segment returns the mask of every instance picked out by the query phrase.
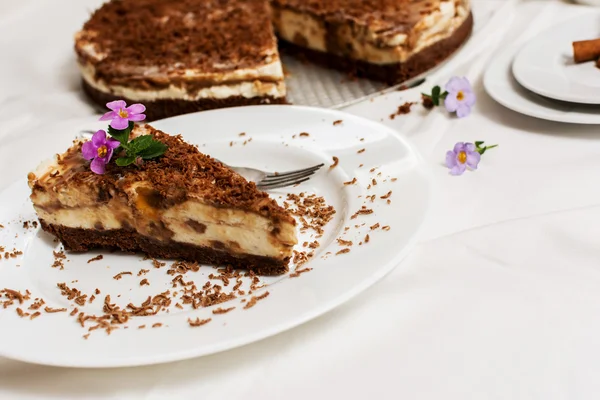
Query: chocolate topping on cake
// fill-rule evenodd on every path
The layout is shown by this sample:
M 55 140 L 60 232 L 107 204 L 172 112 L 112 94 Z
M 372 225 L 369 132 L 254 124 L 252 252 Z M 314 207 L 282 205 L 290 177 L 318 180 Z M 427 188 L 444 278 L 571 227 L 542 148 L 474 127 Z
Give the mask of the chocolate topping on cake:
M 314 15 L 330 23 L 342 23 L 351 21 L 358 25 L 368 26 L 373 31 L 380 32 L 391 30 L 398 33 L 410 31 L 423 17 L 439 9 L 440 0 L 271 0 L 276 7 L 287 8 Z
M 268 3 L 264 0 L 229 1 L 225 0 L 138 0 L 134 1 L 112 0 L 105 4 L 94 13 L 78 35 L 76 49 L 81 58 L 95 65 L 97 77 L 109 80 L 113 76 L 134 75 L 143 75 L 150 68 L 158 72 L 183 74 L 185 69 L 195 69 L 204 72 L 220 72 L 261 65 L 270 62 L 269 58 L 276 55 L 275 39 L 271 29 L 263 28 L 270 25 L 270 13 Z M 94 47 L 95 58 L 82 49 L 86 44 Z M 127 66 L 128 71 L 123 70 L 123 66 Z

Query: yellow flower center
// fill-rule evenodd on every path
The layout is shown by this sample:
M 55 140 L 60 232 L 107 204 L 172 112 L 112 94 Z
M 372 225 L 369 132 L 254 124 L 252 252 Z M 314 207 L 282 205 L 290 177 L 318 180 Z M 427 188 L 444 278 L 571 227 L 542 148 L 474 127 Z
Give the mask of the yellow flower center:
M 463 100 L 465 96 L 463 92 L 464 91 L 459 91 L 456 96 L 457 100 L 461 101 Z
M 461 151 L 458 155 L 458 161 L 463 164 L 466 163 L 467 157 L 467 155 L 465 151 Z
M 122 118 L 127 118 L 128 116 L 128 112 L 126 110 L 122 109 L 121 108 L 118 112 L 118 115 Z
M 97 151 L 98 157 L 102 158 L 106 157 L 108 150 L 106 146 L 100 146 Z

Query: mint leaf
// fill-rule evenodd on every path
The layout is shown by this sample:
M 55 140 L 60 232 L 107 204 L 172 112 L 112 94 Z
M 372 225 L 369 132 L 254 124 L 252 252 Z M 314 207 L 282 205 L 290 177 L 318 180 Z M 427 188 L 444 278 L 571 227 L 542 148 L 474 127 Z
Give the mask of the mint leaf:
M 136 158 L 136 156 L 129 156 L 125 157 L 121 157 L 117 159 L 116 160 L 116 164 L 121 167 L 127 166 L 135 162 Z
M 151 159 L 162 155 L 166 152 L 167 146 L 163 143 L 159 141 L 153 140 L 151 144 L 143 150 L 142 150 L 136 154 L 141 157 L 145 160 Z
M 128 145 L 131 152 L 137 154 L 141 151 L 142 151 L 151 145 L 154 140 L 152 136 L 150 135 L 142 135 L 144 136 L 139 136 L 134 139 L 130 141 Z

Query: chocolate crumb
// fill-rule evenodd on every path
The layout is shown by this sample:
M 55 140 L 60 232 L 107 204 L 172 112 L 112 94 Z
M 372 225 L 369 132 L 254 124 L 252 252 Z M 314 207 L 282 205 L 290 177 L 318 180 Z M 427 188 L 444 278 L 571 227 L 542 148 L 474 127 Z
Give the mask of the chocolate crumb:
M 244 307 L 244 309 L 248 309 L 254 306 L 258 301 L 263 299 L 267 297 L 270 293 L 267 291 L 262 294 L 263 295 L 256 296 L 252 296 L 250 300 L 248 302 Z
M 152 328 L 155 328 L 162 327 L 163 324 L 158 322 L 159 323 L 154 323 L 152 326 Z
M 241 137 L 246 135 L 246 133 L 245 132 L 241 132 L 241 134 L 240 132 L 238 136 L 240 136 Z
M 74 308 L 70 313 L 69 315 L 72 316 L 76 315 L 78 312 L 79 311 L 78 308 Z
M 95 261 L 101 260 L 103 259 L 103 255 L 99 255 L 97 256 L 92 258 L 87 261 L 88 264 Z
M 361 149 L 356 152 L 359 154 L 365 152 L 365 148 Z
M 380 225 L 381 224 L 377 223 L 375 224 L 371 226 L 370 225 L 370 230 L 374 230 L 380 227 Z
M 351 241 L 344 240 L 340 238 L 338 238 L 336 239 L 339 245 L 344 246 L 352 246 L 353 244 L 353 242 Z
M 333 156 L 332 158 L 333 160 L 333 164 L 328 168 L 332 169 L 336 167 L 339 163 L 339 158 L 335 156 Z
M 392 191 L 391 190 L 385 195 L 379 197 L 382 199 L 387 199 L 392 195 Z
M 146 325 L 140 325 L 139 324 L 138 329 L 145 329 L 146 327 Z
M 343 184 L 347 186 L 348 185 L 352 185 L 356 183 L 357 182 L 357 178 L 355 177 L 350 181 L 344 182 Z
M 302 269 L 299 269 L 297 270 L 293 273 L 289 275 L 290 278 L 294 278 L 298 277 L 303 273 L 308 272 L 312 270 L 312 268 L 306 268 Z
M 364 209 L 359 210 L 351 216 L 351 219 L 353 219 L 357 218 L 358 215 L 366 215 L 374 213 L 372 209 L 362 208 Z
M 44 311 L 47 313 L 54 313 L 61 312 L 65 312 L 68 310 L 65 308 L 52 308 L 47 306 L 47 307 L 44 308 Z
M 150 285 L 149 281 L 147 280 L 149 279 L 144 279 L 142 280 L 141 280 L 139 284 L 141 285 L 139 286 Z
M 391 229 L 390 226 L 383 226 L 381 229 L 385 231 L 389 231 Z
M 310 136 L 309 133 L 305 132 L 302 132 L 298 135 L 301 137 L 306 137 Z
M 350 252 L 350 249 L 349 248 L 346 248 L 342 249 L 335 253 L 337 255 L 348 253 Z
M 121 279 L 123 275 L 132 275 L 132 273 L 128 271 L 124 271 L 119 273 L 112 277 L 114 278 L 112 279 L 119 280 Z
M 201 320 L 199 317 L 194 320 L 193 320 L 189 318 L 187 320 L 190 327 L 198 327 L 206 324 L 212 321 L 212 318 L 205 319 Z
M 403 115 L 410 113 L 412 105 L 417 104 L 413 102 L 407 102 L 400 106 L 399 106 L 396 112 L 390 115 L 390 119 L 393 120 L 396 116 Z
M 222 308 L 218 308 L 213 310 L 212 313 L 215 314 L 224 314 L 229 312 L 236 308 L 235 305 L 234 307 L 226 308 L 227 309 Z
M 333 122 L 333 125 L 336 126 L 342 123 L 344 121 L 342 120 L 337 120 Z
M 364 239 L 364 242 L 365 244 L 369 242 L 370 238 L 369 234 L 367 234 Z
M 91 333 L 86 333 L 88 334 L 84 334 L 83 337 L 86 341 L 89 337 Z
M 30 316 L 30 320 L 32 320 L 36 318 L 42 314 L 38 311 L 35 312 L 35 313 Z

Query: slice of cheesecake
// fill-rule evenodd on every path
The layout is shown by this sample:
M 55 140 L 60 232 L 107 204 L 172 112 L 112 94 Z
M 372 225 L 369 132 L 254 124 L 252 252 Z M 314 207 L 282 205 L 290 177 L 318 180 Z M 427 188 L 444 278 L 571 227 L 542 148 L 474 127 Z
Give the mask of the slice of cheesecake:
M 224 107 L 262 104 L 285 103 L 286 92 L 283 72 L 271 23 L 268 0 L 110 0 L 94 12 L 75 37 L 75 47 L 85 92 L 101 106 L 112 100 L 122 99 L 130 103 L 142 102 L 147 106 L 146 114 L 149 121 L 185 113 Z
M 131 136 L 150 135 L 168 146 L 164 156 L 144 162 L 138 166 L 119 167 L 113 162 L 107 164 L 105 173 L 101 175 L 92 172 L 88 161 L 82 157 L 82 141 L 77 141 L 63 154 L 29 174 L 28 179 L 32 191 L 31 198 L 43 229 L 57 237 L 68 251 L 82 252 L 95 248 L 108 248 L 142 253 L 155 258 L 180 259 L 212 265 L 227 265 L 265 275 L 281 274 L 287 271 L 293 247 L 297 242 L 296 223 L 293 217 L 265 193 L 226 166 L 201 152 L 194 146 L 184 142 L 180 136 L 171 136 L 147 125 L 135 127 Z
M 355 75 L 396 84 L 423 73 L 442 61 L 456 50 L 468 37 L 472 29 L 473 21 L 469 0 L 272 0 L 273 22 L 277 34 L 286 44 L 284 50 L 329 67 L 350 72 Z

